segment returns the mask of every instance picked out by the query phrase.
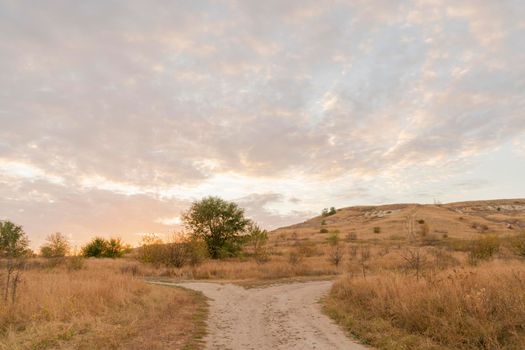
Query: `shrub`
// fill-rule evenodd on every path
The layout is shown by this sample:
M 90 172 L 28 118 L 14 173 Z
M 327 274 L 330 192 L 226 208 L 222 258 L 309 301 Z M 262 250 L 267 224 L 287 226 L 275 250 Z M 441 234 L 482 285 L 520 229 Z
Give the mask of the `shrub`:
M 75 271 L 80 270 L 84 268 L 84 258 L 81 256 L 72 256 L 67 259 L 67 263 L 66 265 L 68 270 L 73 271 Z
M 141 275 L 140 274 L 140 268 L 136 263 L 134 264 L 127 264 L 120 267 L 120 270 L 122 274 L 130 274 L 133 276 Z
M 63 257 L 67 255 L 70 250 L 70 246 L 69 242 L 65 236 L 58 232 L 48 236 L 45 244 L 41 246 L 40 251 L 42 256 L 46 258 L 52 258 Z
M 163 262 L 166 266 L 179 268 L 183 267 L 186 262 L 188 257 L 187 248 L 184 243 L 176 242 L 178 243 L 170 243 L 166 244 L 162 247 L 163 251 Z
M 294 251 L 290 251 L 288 257 L 288 263 L 293 266 L 295 266 L 299 264 L 303 259 L 303 258 L 302 254 L 298 251 L 296 250 L 292 250 Z
M 350 241 L 356 241 L 357 239 L 357 234 L 355 232 L 351 232 L 347 234 L 347 240 Z
M 329 231 L 329 230 L 325 228 L 321 228 L 320 231 L 320 233 L 328 233 Z
M 138 250 L 137 258 L 140 262 L 151 264 L 157 267 L 164 265 L 168 267 L 182 268 L 187 262 L 192 266 L 198 266 L 208 255 L 207 246 L 205 242 L 195 237 L 189 236 L 182 234 L 176 234 L 169 243 L 165 243 L 154 234 L 150 234 L 143 237 L 142 243 Z
M 317 255 L 319 255 L 319 251 L 317 248 L 316 244 L 312 242 L 297 242 L 295 245 L 297 250 L 300 254 L 301 256 L 310 257 Z
M 509 242 L 511 248 L 514 252 L 514 253 L 523 258 L 525 258 L 525 232 L 523 232 L 518 235 L 511 238 Z
M 424 236 L 421 240 L 422 245 L 430 246 L 434 246 L 439 244 L 440 242 L 440 240 L 438 236 L 434 234 L 431 234 L 427 236 Z
M 82 248 L 82 255 L 85 257 L 94 257 L 99 258 L 103 257 L 114 258 L 122 257 L 123 255 L 131 250 L 129 246 L 123 244 L 120 238 L 110 238 L 109 240 L 99 237 L 95 237 L 87 244 Z
M 430 230 L 429 225 L 425 223 L 424 222 L 421 226 L 420 230 L 420 234 L 422 237 L 426 237 L 429 234 Z
M 479 260 L 488 260 L 492 258 L 499 250 L 500 246 L 500 239 L 496 236 L 488 236 L 483 238 L 472 241 L 470 245 L 469 258 L 469 263 L 474 264 Z
M 187 248 L 187 260 L 191 266 L 196 266 L 201 264 L 208 256 L 208 252 L 206 243 L 202 240 L 197 239 L 193 237 L 189 237 L 185 243 Z
M 421 224 L 425 224 L 425 220 L 424 219 L 421 219 L 417 220 L 417 223 L 423 225 Z
M 249 226 L 247 238 L 247 242 L 251 249 L 256 261 L 260 263 L 268 262 L 269 256 L 268 250 L 266 246 L 268 241 L 268 235 L 266 230 L 262 230 L 257 224 L 251 223 Z
M 344 254 L 343 248 L 341 246 L 340 241 L 339 234 L 334 232 L 327 239 L 330 246 L 329 256 L 329 260 L 331 264 L 332 264 L 337 268 L 341 262 L 343 258 Z
M 382 233 L 381 232 L 381 228 L 377 226 L 373 228 L 373 232 L 376 234 Z

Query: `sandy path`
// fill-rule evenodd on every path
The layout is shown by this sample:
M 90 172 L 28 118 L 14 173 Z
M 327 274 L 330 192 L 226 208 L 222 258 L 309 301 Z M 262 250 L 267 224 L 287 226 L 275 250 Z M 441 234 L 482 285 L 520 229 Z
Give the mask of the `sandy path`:
M 340 328 L 321 312 L 320 306 L 317 301 L 328 292 L 332 282 L 326 281 L 274 285 L 264 288 L 245 289 L 236 285 L 228 284 L 205 283 L 195 282 L 179 284 L 180 286 L 203 292 L 210 300 L 210 313 L 208 323 L 208 334 L 206 338 L 207 349 L 224 349 L 241 350 L 256 349 L 260 350 L 269 349 L 275 350 L 284 349 L 336 349 L 359 350 L 367 348 L 348 339 Z

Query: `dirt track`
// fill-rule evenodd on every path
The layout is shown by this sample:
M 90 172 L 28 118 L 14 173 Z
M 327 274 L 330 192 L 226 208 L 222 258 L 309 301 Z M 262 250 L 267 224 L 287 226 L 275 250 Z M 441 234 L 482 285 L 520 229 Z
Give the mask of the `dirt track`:
M 335 349 L 358 350 L 366 348 L 353 342 L 326 316 L 321 313 L 320 306 L 317 301 L 329 290 L 332 282 L 326 281 L 274 285 L 264 288 L 245 289 L 239 286 L 228 284 L 205 283 L 195 282 L 179 284 L 180 286 L 203 292 L 210 300 L 210 313 L 208 323 L 208 334 L 205 340 L 207 349 L 224 349 L 241 350 L 256 349 L 260 350 L 269 349 L 275 350 L 282 349 Z

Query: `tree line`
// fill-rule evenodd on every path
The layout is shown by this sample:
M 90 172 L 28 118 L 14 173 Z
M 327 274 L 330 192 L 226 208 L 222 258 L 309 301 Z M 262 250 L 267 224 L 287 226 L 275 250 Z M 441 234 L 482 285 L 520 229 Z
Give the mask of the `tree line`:
M 174 251 L 184 246 L 187 251 L 198 252 L 200 256 L 204 256 L 217 259 L 237 256 L 245 245 L 251 245 L 254 251 L 261 252 L 263 244 L 267 241 L 267 232 L 245 216 L 244 210 L 235 203 L 224 200 L 218 197 L 210 196 L 193 203 L 187 211 L 183 213 L 182 220 L 187 233 L 182 235 L 167 248 L 172 249 L 171 254 L 176 255 Z M 9 221 L 0 221 L 0 257 L 13 259 L 38 255 L 29 248 L 29 239 L 23 228 Z M 131 247 L 123 242 L 120 238 L 110 238 L 94 237 L 80 249 L 79 255 L 86 257 L 97 257 L 118 258 L 132 251 Z M 45 243 L 40 247 L 39 255 L 46 258 L 60 258 L 72 254 L 71 244 L 65 235 L 57 232 L 48 236 Z M 163 243 L 149 235 L 143 241 L 142 247 L 159 245 Z

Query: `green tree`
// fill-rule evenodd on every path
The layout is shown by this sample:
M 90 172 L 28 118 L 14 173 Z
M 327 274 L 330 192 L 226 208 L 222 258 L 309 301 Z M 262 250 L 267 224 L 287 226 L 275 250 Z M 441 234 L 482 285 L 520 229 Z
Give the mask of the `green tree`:
M 95 257 L 99 258 L 102 257 L 115 258 L 122 257 L 126 253 L 130 251 L 130 249 L 127 245 L 123 244 L 120 238 L 110 238 L 109 240 L 99 237 L 95 237 L 86 245 L 82 249 L 82 255 L 85 257 Z
M 16 299 L 17 291 L 24 262 L 23 263 L 23 258 L 31 254 L 31 250 L 28 248 L 29 242 L 27 235 L 21 227 L 9 221 L 0 221 L 0 257 L 6 259 L 5 270 L 6 270 L 5 279 L 3 286 L 3 297 L 4 303 L 7 303 L 10 294 L 11 296 L 11 303 L 14 304 Z
M 9 258 L 16 258 L 26 256 L 30 251 L 28 247 L 29 243 L 29 240 L 26 233 L 24 231 L 21 226 L 16 225 L 9 221 L 0 221 L 0 257 Z
M 68 239 L 61 233 L 57 232 L 48 236 L 45 244 L 41 246 L 40 251 L 42 256 L 47 258 L 51 258 L 64 257 L 69 253 L 70 249 L 70 245 Z
M 203 239 L 206 243 L 210 257 L 214 259 L 230 256 L 235 256 L 240 250 L 242 245 L 242 241 L 241 237 L 250 221 L 244 217 L 244 210 L 235 203 L 226 201 L 217 197 L 210 196 L 193 203 L 189 209 L 182 216 L 183 222 L 193 236 L 199 238 Z
M 106 242 L 106 246 L 104 251 L 103 254 L 104 257 L 113 258 L 117 258 L 121 257 L 130 250 L 128 246 L 124 244 L 120 238 L 111 238 L 107 241 Z

